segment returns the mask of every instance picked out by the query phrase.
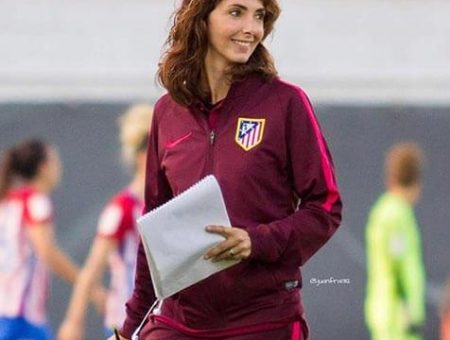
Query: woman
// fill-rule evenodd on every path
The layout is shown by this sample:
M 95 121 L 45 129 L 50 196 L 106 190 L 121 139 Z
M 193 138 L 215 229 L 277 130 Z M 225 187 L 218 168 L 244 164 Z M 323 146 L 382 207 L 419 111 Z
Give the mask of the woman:
M 140 333 L 140 339 L 194 339 L 199 338 L 242 339 L 305 339 L 308 335 L 300 293 L 301 278 L 299 269 L 334 233 L 340 222 L 341 203 L 335 182 L 331 158 L 308 99 L 302 90 L 277 78 L 272 58 L 262 43 L 271 31 L 280 11 L 276 0 L 184 0 L 176 13 L 168 41 L 168 48 L 159 66 L 159 79 L 169 92 L 156 103 L 149 146 L 146 179 L 145 212 L 153 209 L 177 195 L 208 174 L 216 175 L 222 190 L 232 226 L 208 226 L 206 231 L 224 236 L 224 240 L 204 254 L 207 260 L 240 259 L 239 264 L 210 277 L 164 300 L 157 315 L 152 314 Z M 134 294 L 127 304 L 127 318 L 120 332 L 124 338 L 130 338 L 155 299 L 142 244 L 139 248 Z
M 55 147 L 46 143 L 39 139 L 29 139 L 5 151 L 0 166 L 0 339 L 28 339 L 41 340 L 53 338 L 47 323 L 46 312 L 46 303 L 48 291 L 48 268 L 70 283 L 75 281 L 78 269 L 72 262 L 58 247 L 54 238 L 53 209 L 49 196 L 59 183 L 61 176 L 61 166 L 59 156 Z
M 120 138 L 124 160 L 133 170 L 133 177 L 128 186 L 113 197 L 104 209 L 99 221 L 96 237 L 89 255 L 76 283 L 66 315 L 58 335 L 59 340 L 74 340 L 83 338 L 85 327 L 84 323 L 89 293 L 92 287 L 100 283 L 105 268 L 108 261 L 111 278 L 111 285 L 108 296 L 104 323 L 106 334 L 110 335 L 113 328 L 119 327 L 125 319 L 125 302 L 131 296 L 135 265 L 135 260 L 139 238 L 136 226 L 136 218 L 141 214 L 143 205 L 146 153 L 148 128 L 152 113 L 152 108 L 147 105 L 137 105 L 130 108 L 125 114 L 120 117 Z

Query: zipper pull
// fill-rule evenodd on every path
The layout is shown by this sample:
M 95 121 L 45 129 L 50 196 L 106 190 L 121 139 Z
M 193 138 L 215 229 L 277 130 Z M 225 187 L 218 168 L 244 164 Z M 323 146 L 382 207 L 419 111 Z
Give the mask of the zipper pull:
M 216 132 L 212 131 L 210 133 L 210 144 L 213 145 L 214 145 L 215 139 L 215 133 Z

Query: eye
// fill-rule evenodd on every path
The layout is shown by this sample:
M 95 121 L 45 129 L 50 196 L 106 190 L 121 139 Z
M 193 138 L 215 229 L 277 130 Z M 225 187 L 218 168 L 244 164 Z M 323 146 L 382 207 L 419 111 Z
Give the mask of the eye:
M 266 15 L 265 12 L 259 12 L 257 13 L 256 14 L 256 19 L 260 21 L 264 21 Z
M 235 10 L 232 10 L 228 13 L 232 16 L 235 17 L 239 17 L 241 13 L 242 12 L 238 9 L 233 9 Z

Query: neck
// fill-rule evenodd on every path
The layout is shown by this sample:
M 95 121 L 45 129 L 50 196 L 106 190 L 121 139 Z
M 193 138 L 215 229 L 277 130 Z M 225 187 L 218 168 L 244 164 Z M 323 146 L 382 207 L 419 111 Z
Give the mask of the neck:
M 414 186 L 415 187 L 404 187 L 396 185 L 389 188 L 389 192 L 396 196 L 401 198 L 409 203 L 414 205 L 417 202 L 419 194 L 418 190 L 420 190 Z
M 143 171 L 137 171 L 134 176 L 130 184 L 129 183 L 129 188 L 132 193 L 142 200 L 144 199 L 145 183 L 145 172 Z
M 50 192 L 50 189 L 48 183 L 44 180 L 40 178 L 36 178 L 30 182 L 30 185 L 37 190 L 37 191 L 46 193 Z
M 207 55 L 204 68 L 205 72 L 204 83 L 205 81 L 205 87 L 209 88 L 209 91 L 211 95 L 211 103 L 214 104 L 218 102 L 226 97 L 230 88 L 231 84 L 230 78 L 227 74 L 227 65 L 216 62 L 211 61 L 208 55 Z

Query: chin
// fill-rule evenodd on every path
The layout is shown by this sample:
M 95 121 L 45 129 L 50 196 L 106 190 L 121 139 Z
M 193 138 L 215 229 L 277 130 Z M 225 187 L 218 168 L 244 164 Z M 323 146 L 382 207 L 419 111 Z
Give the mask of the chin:
M 233 63 L 239 64 L 243 64 L 247 63 L 250 58 L 250 56 L 242 56 L 240 57 L 236 57 L 232 59 Z

